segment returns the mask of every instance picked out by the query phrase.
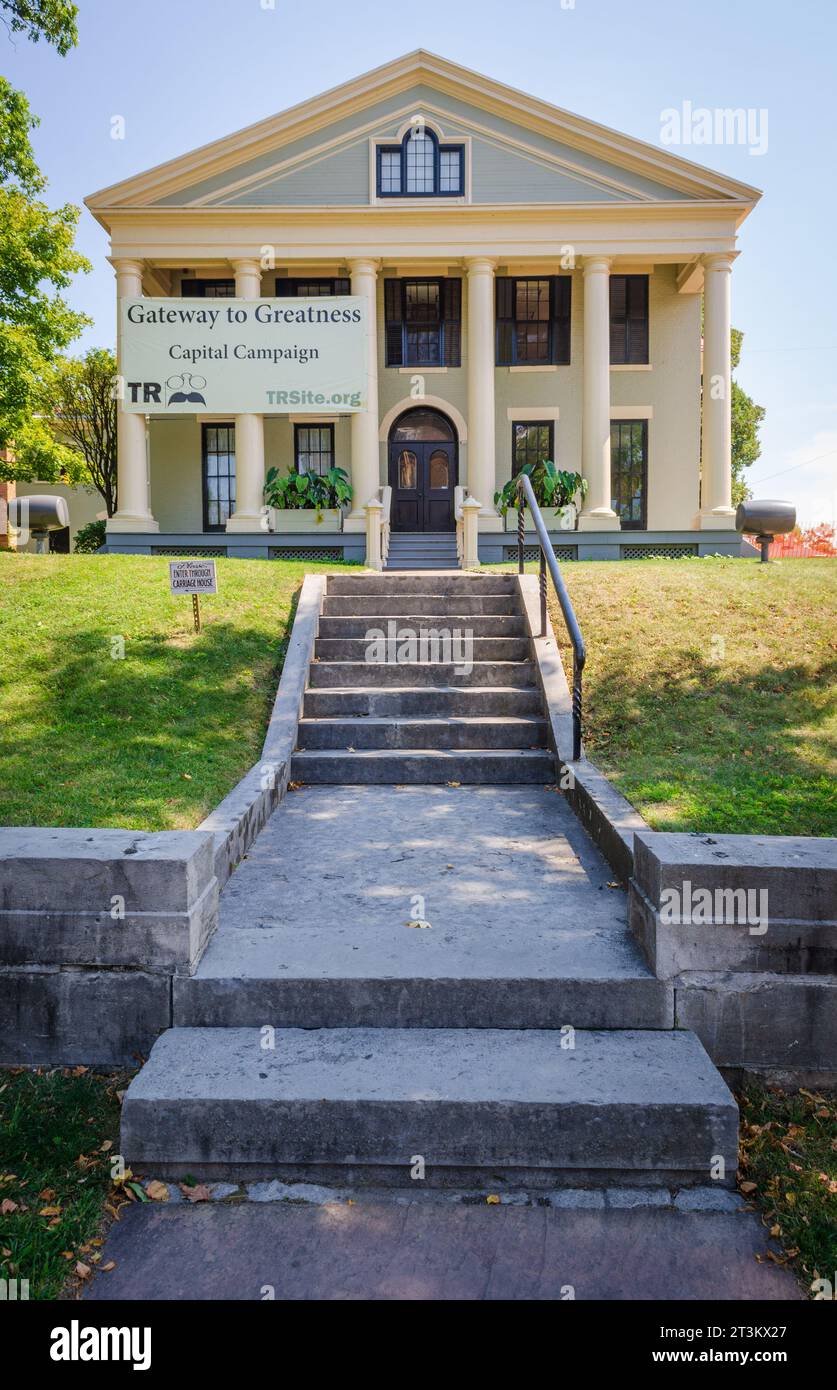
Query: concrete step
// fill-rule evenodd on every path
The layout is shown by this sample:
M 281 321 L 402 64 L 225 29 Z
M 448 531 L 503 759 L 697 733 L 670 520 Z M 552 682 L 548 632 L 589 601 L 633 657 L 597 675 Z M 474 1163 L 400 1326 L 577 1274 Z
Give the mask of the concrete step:
M 327 639 L 348 638 L 365 638 L 371 629 L 382 629 L 387 634 L 389 622 L 396 622 L 396 632 L 402 627 L 414 628 L 420 626 L 470 631 L 475 638 L 500 637 L 526 637 L 526 631 L 523 616 L 512 614 L 478 615 L 446 612 L 440 615 L 350 615 L 321 617 L 319 621 L 319 637 Z
M 570 1049 L 561 1030 L 409 1029 L 278 1029 L 266 1049 L 263 1028 L 174 1028 L 159 1037 L 145 1066 L 130 1084 L 122 1109 L 121 1151 L 132 1166 L 161 1175 L 190 1173 L 198 1177 L 294 1173 L 322 1179 L 327 1173 L 408 1186 L 417 1155 L 425 1159 L 425 1181 L 440 1183 L 468 1180 L 553 1182 L 557 1174 L 574 1181 L 706 1186 L 712 1162 L 724 1158 L 729 1185 L 737 1165 L 737 1110 L 733 1097 L 693 1033 L 677 1031 L 576 1031 Z
M 334 717 L 347 719 L 384 718 L 413 718 L 522 716 L 542 714 L 542 693 L 535 687 L 496 687 L 449 685 L 408 687 L 403 685 L 391 688 L 366 686 L 310 688 L 305 692 L 303 702 L 303 717 L 307 719 Z
M 406 622 L 412 617 L 447 616 L 454 608 L 458 615 L 511 615 L 519 613 L 515 594 L 479 594 L 459 593 L 455 596 L 416 592 L 407 593 L 334 595 L 327 592 L 323 607 L 324 617 L 371 615 L 389 617 L 395 616 Z
M 466 675 L 457 664 L 445 662 L 386 663 L 367 663 L 363 661 L 321 661 L 313 660 L 309 672 L 309 684 L 311 688 L 334 687 L 345 688 L 379 686 L 420 686 L 431 687 L 439 685 L 532 687 L 535 683 L 534 664 L 528 661 L 475 661 Z
M 418 557 L 389 557 L 384 568 L 384 574 L 413 573 L 420 571 L 448 571 L 456 562 L 455 557 L 446 556 L 435 559 L 423 555 Z
M 532 656 L 529 639 L 522 637 L 472 637 L 468 657 L 475 662 L 525 662 Z M 379 649 L 371 647 L 373 640 L 367 636 L 330 638 L 321 636 L 316 639 L 315 655 L 319 661 L 367 663 L 367 653 Z M 418 650 L 422 629 L 428 634 L 425 639 L 428 657 L 433 658 L 435 648 L 439 655 L 455 656 L 466 651 L 467 629 L 458 629 L 447 620 L 442 623 L 437 620 L 433 626 L 418 625 L 413 629 Z M 446 642 L 443 636 L 444 632 L 449 634 Z M 436 633 L 435 639 L 430 637 L 429 633 Z M 387 635 L 386 627 L 379 630 Z M 382 664 L 374 661 L 367 664 Z M 395 645 L 393 655 L 398 652 Z
M 345 719 L 337 718 L 301 719 L 298 729 L 297 744 L 300 749 L 337 749 L 342 751 L 361 749 L 529 749 L 546 747 L 548 728 L 546 719 L 496 716 L 489 717 L 418 719 L 390 718 Z
M 357 575 L 331 575 L 327 581 L 327 594 L 331 596 L 369 596 L 374 595 L 403 596 L 410 594 L 431 594 L 444 597 L 466 595 L 480 597 L 517 594 L 514 575 L 499 575 L 491 576 L 446 572 L 437 575 L 391 576 L 382 573 Z
M 293 754 L 291 762 L 291 780 L 308 785 L 445 785 L 451 783 L 471 785 L 545 785 L 555 780 L 556 772 L 553 755 L 547 750 L 498 749 L 454 750 L 420 748 L 397 752 L 384 749 L 336 750 L 302 750 Z

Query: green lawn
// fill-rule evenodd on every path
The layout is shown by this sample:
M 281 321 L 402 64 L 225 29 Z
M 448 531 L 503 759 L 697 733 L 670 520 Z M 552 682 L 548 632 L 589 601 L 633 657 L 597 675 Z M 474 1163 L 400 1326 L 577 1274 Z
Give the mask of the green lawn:
M 33 556 L 0 554 L 0 824 L 111 826 L 154 830 L 195 827 L 238 781 L 259 754 L 303 574 L 334 569 L 335 565 L 218 559 L 218 594 L 202 599 L 203 629 L 194 633 L 190 598 L 169 595 L 167 559 L 136 556 Z
M 748 560 L 714 559 L 564 564 L 562 568 L 588 649 L 584 695 L 586 751 L 656 830 L 817 835 L 837 835 L 837 634 L 837 563 L 829 560 L 790 560 L 764 567 Z M 558 604 L 552 601 L 553 623 L 566 659 L 569 654 Z
M 816 1279 L 829 1279 L 833 1292 L 837 1269 L 837 1097 L 803 1089 L 789 1093 L 751 1081 L 738 1097 L 741 1111 L 740 1186 L 743 1193 L 760 1208 L 765 1224 L 784 1250 L 786 1259 L 808 1290 Z
M 121 1089 L 127 1085 L 127 1077 L 95 1075 L 82 1068 L 31 1072 L 18 1069 L 0 1072 L 0 1277 L 29 1281 L 29 1299 L 55 1299 L 66 1285 L 80 1287 L 100 1259 L 101 1233 L 110 1192 L 113 1211 L 126 1200 L 122 1192 L 112 1192 L 111 1155 L 117 1151 Z

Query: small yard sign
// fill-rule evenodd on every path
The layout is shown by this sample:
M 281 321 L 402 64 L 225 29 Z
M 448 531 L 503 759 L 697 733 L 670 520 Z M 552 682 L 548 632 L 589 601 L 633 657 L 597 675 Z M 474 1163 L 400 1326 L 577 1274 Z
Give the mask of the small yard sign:
M 170 586 L 172 594 L 191 594 L 193 598 L 193 613 L 196 632 L 201 630 L 199 598 L 200 594 L 217 594 L 217 582 L 215 560 L 193 559 L 195 560 L 170 561 Z

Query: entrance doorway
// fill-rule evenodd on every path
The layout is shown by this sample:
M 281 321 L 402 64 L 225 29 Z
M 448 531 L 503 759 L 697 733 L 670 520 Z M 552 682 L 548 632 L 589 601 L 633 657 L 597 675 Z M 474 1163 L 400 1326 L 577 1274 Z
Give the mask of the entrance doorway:
M 393 424 L 389 438 L 389 482 L 393 490 L 391 524 L 394 532 L 455 531 L 454 504 L 458 457 L 456 431 L 450 420 L 440 411 L 418 407 L 407 411 Z

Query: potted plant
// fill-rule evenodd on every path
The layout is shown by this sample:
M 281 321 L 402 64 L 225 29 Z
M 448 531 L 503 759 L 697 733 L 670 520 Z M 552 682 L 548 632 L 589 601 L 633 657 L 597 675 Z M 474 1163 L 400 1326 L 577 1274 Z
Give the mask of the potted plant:
M 543 518 L 550 529 L 554 528 L 557 520 L 557 529 L 570 530 L 576 529 L 579 506 L 588 492 L 588 482 L 579 473 L 558 469 L 552 460 L 543 460 L 535 464 L 526 464 L 520 471 L 529 477 L 536 500 L 544 513 L 551 509 L 555 512 L 552 518 L 547 513 Z M 519 474 L 506 482 L 502 489 L 495 493 L 494 502 L 506 520 L 507 529 L 514 530 L 517 525 L 518 493 L 517 481 Z M 526 528 L 532 530 L 532 518 L 527 508 L 526 515 Z
M 272 529 L 279 532 L 311 529 L 311 517 L 304 514 L 314 512 L 314 523 L 328 531 L 340 531 L 342 522 L 342 508 L 351 502 L 352 490 L 347 471 L 334 465 L 323 475 L 309 471 L 301 473 L 291 469 L 283 476 L 276 467 L 271 467 L 266 474 L 264 493 L 265 504 L 272 512 Z

